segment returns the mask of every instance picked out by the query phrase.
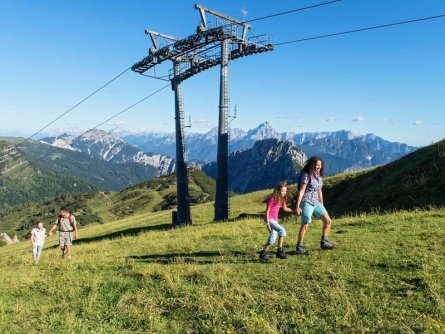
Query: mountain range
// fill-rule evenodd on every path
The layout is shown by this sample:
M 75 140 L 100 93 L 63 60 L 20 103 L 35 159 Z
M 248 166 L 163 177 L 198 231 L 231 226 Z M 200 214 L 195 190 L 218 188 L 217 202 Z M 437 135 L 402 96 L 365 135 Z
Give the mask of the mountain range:
M 229 129 L 229 153 L 252 148 L 257 141 L 267 139 L 274 139 L 291 142 L 304 152 L 306 156 L 318 155 L 325 160 L 326 171 L 328 175 L 386 164 L 412 152 L 418 148 L 401 143 L 387 141 L 373 134 L 359 134 L 343 130 L 332 132 L 296 133 L 290 132 L 278 133 L 267 121 L 253 129 L 246 131 L 235 128 Z M 68 134 L 41 139 L 42 142 L 52 145 L 86 153 L 92 157 L 118 163 L 127 162 L 133 162 L 152 166 L 157 169 L 159 175 L 164 175 L 174 171 L 176 149 L 174 133 L 132 133 L 118 129 L 113 129 L 108 132 L 101 130 L 90 130 L 80 137 L 75 138 Z M 205 133 L 190 133 L 185 136 L 187 159 L 191 165 L 199 167 L 203 164 L 212 162 L 216 160 L 217 146 L 217 127 Z
M 175 160 L 170 156 L 176 149 L 174 135 L 155 133 L 138 135 L 127 133 L 121 138 L 114 131 L 91 130 L 76 138 L 68 134 L 43 139 L 39 142 L 29 141 L 18 148 L 11 146 L 11 138 L 1 143 L 2 153 L 0 161 L 0 171 L 2 175 L 0 186 L 2 190 L 0 198 L 3 207 L 69 192 L 87 192 L 97 190 L 119 190 L 157 176 L 171 173 L 175 167 Z M 417 149 L 402 143 L 393 143 L 371 134 L 361 135 L 346 131 L 311 133 L 278 133 L 266 122 L 247 132 L 239 129 L 230 129 L 229 188 L 240 193 L 272 187 L 277 180 L 293 182 L 302 163 L 301 157 L 320 155 L 324 160 L 328 175 L 385 164 L 401 157 Z M 190 134 L 186 137 L 189 166 L 193 158 L 210 163 L 202 169 L 214 178 L 217 167 L 212 162 L 216 156 L 217 132 L 215 128 L 204 134 Z M 199 169 L 204 163 L 195 163 Z M 52 146 L 60 147 L 56 152 Z
M 319 155 L 325 160 L 327 174 L 331 175 L 345 171 L 361 169 L 388 163 L 416 150 L 418 148 L 395 142 L 390 142 L 372 134 L 358 134 L 344 130 L 332 132 L 297 133 L 289 132 L 279 133 L 266 121 L 248 132 L 232 127 L 229 132 L 229 153 L 253 147 L 256 141 L 272 138 L 293 143 L 308 156 Z M 162 155 L 175 156 L 175 134 L 151 133 L 133 134 L 123 133 L 122 139 L 145 152 L 155 152 Z M 217 129 L 213 128 L 208 132 L 203 134 L 193 133 L 186 135 L 186 147 L 189 160 L 196 160 L 208 163 L 216 160 L 217 142 Z

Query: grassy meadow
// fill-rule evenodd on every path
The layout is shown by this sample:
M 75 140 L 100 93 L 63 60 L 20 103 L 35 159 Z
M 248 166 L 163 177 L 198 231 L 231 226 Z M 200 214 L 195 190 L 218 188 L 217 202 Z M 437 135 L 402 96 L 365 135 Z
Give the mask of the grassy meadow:
M 147 212 L 101 224 L 88 226 L 80 230 L 80 238 L 73 247 L 73 257 L 70 261 L 61 258 L 56 235 L 47 239 L 40 264 L 33 266 L 30 245 L 26 242 L 0 248 L 1 269 L 0 274 L 0 333 L 445 333 L 445 209 L 422 211 L 403 211 L 386 214 L 365 214 L 335 219 L 330 238 L 338 247 L 332 251 L 320 251 L 319 244 L 321 221 L 315 221 L 309 229 L 305 244 L 312 251 L 309 256 L 298 256 L 293 253 L 298 226 L 294 215 L 282 220 L 289 234 L 285 241 L 285 247 L 290 256 L 287 260 L 273 258 L 268 262 L 258 261 L 258 251 L 268 235 L 258 214 L 264 211 L 263 201 L 268 191 L 231 197 L 230 204 L 233 221 L 213 224 L 213 203 L 200 204 L 192 207 L 193 225 L 177 229 L 171 229 L 171 211 Z

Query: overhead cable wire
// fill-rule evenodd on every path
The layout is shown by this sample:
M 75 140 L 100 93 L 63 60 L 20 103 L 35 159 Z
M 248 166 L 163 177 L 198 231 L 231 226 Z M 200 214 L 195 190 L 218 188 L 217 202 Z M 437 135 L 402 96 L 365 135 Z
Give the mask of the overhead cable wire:
M 274 17 L 285 15 L 314 8 L 332 4 L 335 3 L 343 1 L 341 0 L 332 0 L 334 1 L 330 1 L 316 4 L 304 7 L 302 7 L 273 14 L 265 16 L 252 19 L 251 20 L 243 21 L 239 24 L 243 24 L 256 21 L 273 18 Z M 230 23 L 228 24 L 222 26 L 227 26 L 238 25 L 238 23 Z M 255 35 L 249 30 L 250 34 L 252 34 L 252 38 L 256 38 L 260 36 L 259 35 Z
M 96 129 L 102 125 L 119 116 L 129 110 L 133 108 L 143 102 L 165 89 L 167 87 L 171 86 L 171 84 L 169 83 L 152 93 L 145 97 L 128 107 L 120 111 L 104 121 L 98 124 L 92 128 L 85 131 L 81 134 L 80 135 L 73 139 L 73 141 L 77 140 L 83 137 L 88 131 Z M 42 156 L 36 159 L 37 160 L 30 161 L 30 164 L 37 162 L 50 155 L 60 150 L 61 148 L 62 147 L 57 147 L 57 148 Z
M 276 46 L 302 42 L 312 40 L 325 38 L 343 35 L 372 30 L 400 25 L 435 19 L 445 18 L 445 14 L 433 16 L 421 18 L 409 20 L 393 23 L 374 26 L 363 28 L 346 31 L 316 36 L 299 39 L 288 41 L 273 44 Z
M 334 1 L 330 1 L 313 5 L 308 6 L 296 9 L 286 11 L 257 18 L 245 21 L 243 21 L 243 23 L 247 23 L 261 20 L 279 16 L 285 15 L 296 12 L 314 8 L 339 2 L 343 1 L 341 0 L 332 0 Z
M 76 108 L 83 103 L 96 94 L 104 88 L 116 80 L 123 75 L 132 68 L 130 67 L 129 67 L 110 80 L 94 91 L 86 97 L 72 107 L 71 107 L 66 111 L 40 129 L 20 143 L 14 146 L 16 146 L 16 147 L 21 145 L 25 143 L 48 127 L 67 114 Z

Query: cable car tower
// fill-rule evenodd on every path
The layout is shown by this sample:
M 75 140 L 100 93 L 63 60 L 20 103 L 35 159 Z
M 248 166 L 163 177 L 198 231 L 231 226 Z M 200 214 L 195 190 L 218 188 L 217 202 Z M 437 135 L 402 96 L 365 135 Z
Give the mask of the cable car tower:
M 220 91 L 217 159 L 217 169 L 216 192 L 214 221 L 228 220 L 228 115 L 229 103 L 228 80 L 228 67 L 229 61 L 246 56 L 273 50 L 273 46 L 265 36 L 256 36 L 248 39 L 247 34 L 251 27 L 246 23 L 199 5 L 194 6 L 199 11 L 201 22 L 194 34 L 181 40 L 167 35 L 148 30 L 144 32 L 150 36 L 153 45 L 149 50 L 149 55 L 132 66 L 132 70 L 140 74 L 147 72 L 163 62 L 168 60 L 173 63 L 173 69 L 169 77 L 175 97 L 176 163 L 177 185 L 177 219 L 173 223 L 178 225 L 191 224 L 187 166 L 185 159 L 184 115 L 183 102 L 182 82 L 196 74 L 220 64 Z M 161 48 L 157 38 L 161 38 L 168 44 Z M 214 24 L 208 23 L 208 19 L 214 19 Z M 163 79 L 154 73 L 153 78 Z

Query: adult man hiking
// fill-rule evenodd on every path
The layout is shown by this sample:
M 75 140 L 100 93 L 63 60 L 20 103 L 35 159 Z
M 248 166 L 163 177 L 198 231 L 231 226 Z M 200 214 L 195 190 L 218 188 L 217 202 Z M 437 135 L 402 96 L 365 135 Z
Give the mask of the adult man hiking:
M 64 208 L 62 208 L 58 218 L 50 230 L 48 234 L 50 236 L 52 235 L 54 230 L 58 227 L 59 235 L 59 244 L 62 251 L 62 258 L 71 258 L 71 247 L 73 239 L 78 239 L 78 231 L 75 217 Z

